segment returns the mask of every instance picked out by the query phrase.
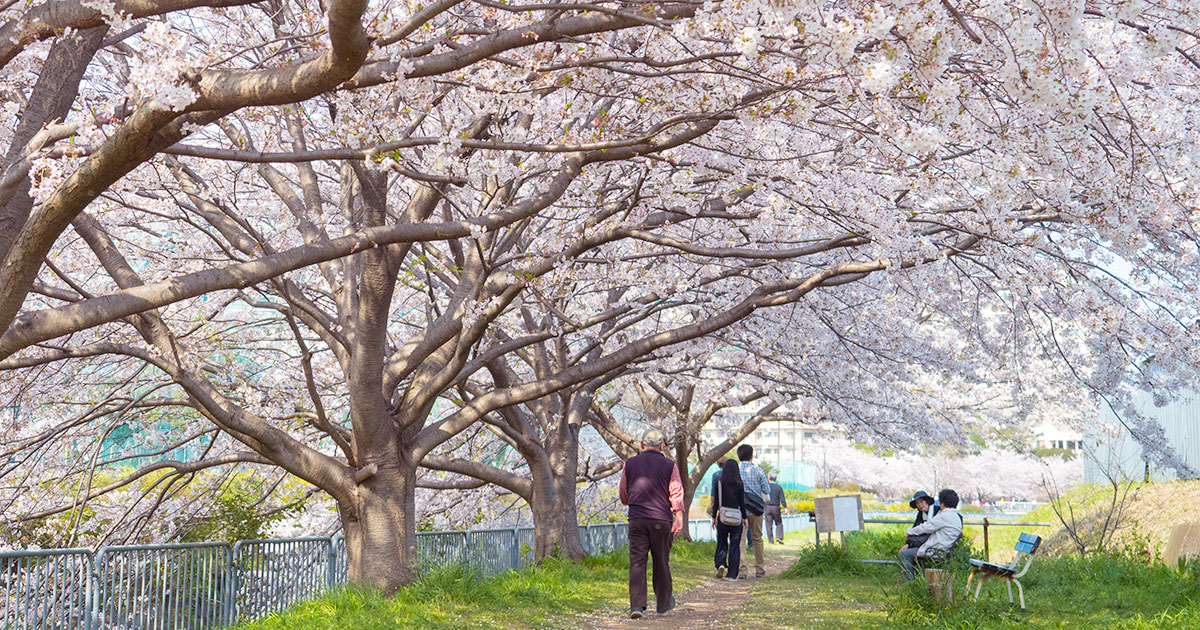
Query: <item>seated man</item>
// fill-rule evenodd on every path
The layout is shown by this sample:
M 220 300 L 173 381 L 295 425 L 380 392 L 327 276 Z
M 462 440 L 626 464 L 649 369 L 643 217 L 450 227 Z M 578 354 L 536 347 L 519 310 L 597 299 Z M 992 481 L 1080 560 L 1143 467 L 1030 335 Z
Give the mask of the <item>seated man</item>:
M 929 556 L 934 549 L 950 551 L 962 534 L 963 522 L 956 510 L 959 500 L 955 490 L 945 489 L 939 492 L 938 501 L 941 507 L 937 514 L 921 524 L 907 530 L 906 536 L 929 535 L 928 539 L 918 548 L 906 548 L 899 553 L 899 562 L 906 581 L 911 580 L 916 574 L 915 558 Z

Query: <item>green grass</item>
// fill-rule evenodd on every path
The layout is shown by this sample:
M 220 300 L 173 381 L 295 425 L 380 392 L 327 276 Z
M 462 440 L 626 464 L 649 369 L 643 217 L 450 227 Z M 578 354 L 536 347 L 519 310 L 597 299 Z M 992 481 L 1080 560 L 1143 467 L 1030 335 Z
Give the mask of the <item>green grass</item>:
M 988 581 L 979 603 L 971 600 L 965 589 L 969 549 L 963 547 L 948 563 L 955 576 L 956 601 L 951 607 L 935 604 L 922 580 L 902 585 L 898 567 L 861 564 L 859 558 L 887 556 L 903 541 L 902 530 L 892 529 L 849 534 L 845 551 L 838 545 L 811 546 L 811 542 L 795 540 L 770 552 L 796 554 L 797 560 L 783 574 L 749 582 L 751 594 L 741 607 L 720 620 L 721 627 L 752 628 L 756 630 L 865 628 L 870 629 L 927 628 L 955 630 L 1106 628 L 1116 630 L 1180 630 L 1200 627 L 1200 561 L 1178 569 L 1146 563 L 1138 556 L 1100 553 L 1086 557 L 1037 557 L 1024 582 L 1028 612 L 1008 604 L 1003 582 Z M 239 626 L 241 630 L 375 629 L 412 628 L 578 628 L 588 619 L 619 618 L 627 607 L 627 554 L 619 552 L 585 560 L 581 563 L 554 560 L 516 572 L 486 577 L 459 567 L 438 569 L 389 599 L 371 590 L 348 588 L 259 621 Z M 710 577 L 713 543 L 677 543 L 671 557 L 678 594 Z
M 589 558 L 579 563 L 556 559 L 548 560 L 537 566 L 493 576 L 483 576 L 463 566 L 444 567 L 430 571 L 413 584 L 389 598 L 376 591 L 358 587 L 342 588 L 319 599 L 300 604 L 285 612 L 236 627 L 241 630 L 376 630 L 416 627 L 425 629 L 490 628 L 557 628 L 574 626 L 563 621 L 563 616 L 599 609 L 623 609 L 628 606 L 628 555 L 623 551 Z M 678 542 L 672 550 L 672 570 L 677 592 L 695 585 L 710 572 L 715 544 Z
M 761 585 L 735 622 L 753 623 L 756 628 L 932 628 L 947 629 L 1057 628 L 1106 628 L 1132 630 L 1200 628 L 1200 562 L 1180 569 L 1145 563 L 1142 558 L 1118 554 L 1055 558 L 1038 557 L 1023 581 L 1029 611 L 1008 604 L 1004 582 L 988 581 L 978 603 L 965 596 L 968 551 L 963 548 L 949 564 L 955 575 L 956 602 L 948 607 L 935 604 L 923 580 L 901 585 L 898 567 L 857 564 L 857 558 L 872 556 L 897 542 L 895 532 L 870 532 L 848 536 L 846 550 L 826 545 L 802 550 L 796 563 L 783 573 L 778 583 Z

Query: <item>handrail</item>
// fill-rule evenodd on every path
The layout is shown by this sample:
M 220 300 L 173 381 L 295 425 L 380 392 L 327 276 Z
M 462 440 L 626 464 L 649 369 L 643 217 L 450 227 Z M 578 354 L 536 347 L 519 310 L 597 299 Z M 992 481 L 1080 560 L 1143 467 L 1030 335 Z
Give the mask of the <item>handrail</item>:
M 988 526 L 1014 526 L 1037 527 L 1050 527 L 1054 524 L 1043 522 L 1024 522 L 990 521 L 989 519 Z M 863 523 L 878 524 L 900 524 L 911 525 L 912 520 L 882 519 L 863 519 Z M 984 521 L 969 521 L 964 519 L 963 524 L 983 526 Z

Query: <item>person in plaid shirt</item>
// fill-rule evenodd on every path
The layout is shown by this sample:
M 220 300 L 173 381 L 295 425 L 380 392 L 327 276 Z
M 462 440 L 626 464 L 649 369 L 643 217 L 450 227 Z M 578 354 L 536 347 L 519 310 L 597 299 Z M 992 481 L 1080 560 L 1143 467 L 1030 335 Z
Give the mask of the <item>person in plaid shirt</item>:
M 753 546 L 755 561 L 755 577 L 761 577 L 766 574 L 762 540 L 763 515 L 765 510 L 765 505 L 770 493 L 770 489 L 766 474 L 759 466 L 753 463 L 753 446 L 742 444 L 737 450 L 741 474 L 744 486 L 749 533 L 748 538 Z M 743 576 L 748 574 L 745 570 L 746 556 L 742 555 L 743 570 L 739 572 Z

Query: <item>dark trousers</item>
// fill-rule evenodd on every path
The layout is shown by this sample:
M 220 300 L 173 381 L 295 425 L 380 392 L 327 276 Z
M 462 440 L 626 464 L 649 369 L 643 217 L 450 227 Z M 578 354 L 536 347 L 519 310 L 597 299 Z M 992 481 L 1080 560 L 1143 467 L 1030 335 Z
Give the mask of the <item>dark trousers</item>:
M 717 544 L 714 562 L 716 567 L 727 566 L 727 578 L 737 578 L 739 573 L 741 552 L 740 543 L 742 532 L 742 525 L 730 526 L 717 522 L 716 537 Z
M 915 578 L 917 574 L 916 560 L 919 549 L 914 547 L 899 551 L 898 557 L 900 566 L 906 582 Z
M 631 608 L 647 608 L 647 554 L 652 557 L 653 575 L 652 579 L 657 607 L 664 608 L 671 599 L 673 587 L 669 561 L 669 556 L 673 538 L 671 531 L 672 522 L 636 518 L 629 520 L 628 532 L 629 548 L 629 588 Z
M 777 538 L 782 543 L 784 539 L 784 530 L 781 511 L 781 507 L 777 505 L 767 505 L 764 512 L 766 533 L 770 542 L 774 543 Z

